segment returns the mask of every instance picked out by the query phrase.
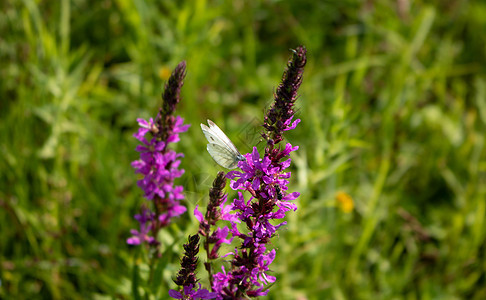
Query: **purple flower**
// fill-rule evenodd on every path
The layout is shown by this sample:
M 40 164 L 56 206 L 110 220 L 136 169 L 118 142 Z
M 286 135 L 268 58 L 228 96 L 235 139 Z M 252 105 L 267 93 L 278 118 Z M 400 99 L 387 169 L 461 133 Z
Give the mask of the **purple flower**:
M 134 245 L 138 245 L 144 242 L 151 244 L 155 242 L 154 237 L 148 235 L 151 230 L 151 223 L 153 219 L 155 214 L 150 211 L 146 208 L 142 206 L 142 213 L 138 214 L 134 217 L 140 224 L 140 231 L 132 229 L 131 233 L 133 236 L 127 239 L 127 244 Z
M 266 274 L 265 272 L 269 271 L 269 266 L 273 261 L 275 258 L 276 253 L 275 248 L 266 255 L 262 255 L 258 257 L 258 264 L 257 268 L 253 269 L 253 276 L 258 276 L 259 280 L 264 283 L 267 284 L 275 282 L 276 278 L 276 277 Z
M 174 290 L 173 289 L 169 290 L 169 296 L 175 299 L 215 299 L 217 296 L 217 294 L 213 292 L 209 292 L 209 291 L 205 289 L 201 289 L 201 284 L 199 284 L 199 289 L 197 290 L 193 290 L 193 285 L 185 286 L 183 288 L 183 295 L 181 292 Z
M 301 121 L 300 119 L 296 119 L 296 120 L 290 124 L 292 120 L 293 116 L 284 122 L 283 131 L 286 131 L 291 130 L 296 128 L 296 127 Z

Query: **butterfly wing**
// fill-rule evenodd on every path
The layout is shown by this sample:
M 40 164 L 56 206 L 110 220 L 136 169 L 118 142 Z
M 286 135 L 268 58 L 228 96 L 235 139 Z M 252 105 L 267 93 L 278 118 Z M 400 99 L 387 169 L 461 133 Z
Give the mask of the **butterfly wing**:
M 237 149 L 228 137 L 224 133 L 215 123 L 208 119 L 209 128 L 206 124 L 201 124 L 201 128 L 205 136 L 209 143 L 207 146 L 207 150 L 215 161 L 220 165 L 224 167 L 229 169 L 233 169 L 237 167 L 238 161 L 245 160 L 245 157 L 241 155 Z
M 201 124 L 201 128 L 205 136 L 209 143 L 216 144 L 225 147 L 225 144 L 217 134 L 209 127 L 204 124 Z
M 237 167 L 239 159 L 228 149 L 225 147 L 215 143 L 209 143 L 207 146 L 207 150 L 216 163 L 217 163 L 221 166 L 228 169 L 233 169 Z
M 213 134 L 218 137 L 222 144 L 221 145 L 231 149 L 236 156 L 240 154 L 237 148 L 221 129 L 213 122 L 211 120 L 207 120 L 212 134 Z

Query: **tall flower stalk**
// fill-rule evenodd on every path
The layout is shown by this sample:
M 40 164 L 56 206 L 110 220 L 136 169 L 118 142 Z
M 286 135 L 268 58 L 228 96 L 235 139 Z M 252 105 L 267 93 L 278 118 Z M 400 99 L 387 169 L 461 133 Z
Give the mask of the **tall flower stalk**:
M 127 243 L 133 245 L 145 244 L 159 256 L 160 244 L 157 238 L 159 230 L 169 225 L 172 219 L 184 213 L 186 209 L 180 202 L 183 198 L 183 187 L 174 185 L 174 180 L 183 174 L 184 170 L 179 168 L 182 153 L 178 153 L 169 148 L 169 144 L 179 142 L 179 133 L 187 131 L 189 125 L 184 125 L 181 117 L 173 115 L 176 107 L 180 100 L 180 92 L 186 72 L 186 63 L 183 61 L 177 65 L 165 86 L 162 96 L 163 101 L 155 120 L 151 118 L 147 121 L 143 119 L 137 119 L 140 129 L 133 135 L 142 143 L 135 148 L 140 154 L 140 158 L 132 163 L 135 172 L 141 174 L 142 178 L 136 183 L 144 192 L 144 197 L 149 201 L 142 205 L 140 214 L 134 215 L 140 226 L 139 230 L 131 230 L 132 236 L 127 239 Z
M 226 206 L 226 195 L 222 192 L 223 184 L 221 171 L 215 181 L 210 193 L 210 200 L 205 217 L 196 207 L 195 214 L 200 223 L 199 233 L 206 237 L 205 248 L 209 253 L 206 265 L 213 292 L 217 294 L 216 299 L 244 299 L 266 295 L 268 292 L 267 285 L 276 281 L 275 277 L 270 274 L 270 265 L 276 257 L 276 249 L 269 249 L 268 245 L 278 229 L 287 223 L 272 224 L 277 220 L 284 218 L 287 211 L 298 209 L 293 202 L 300 194 L 296 192 L 289 193 L 287 185 L 292 173 L 286 170 L 291 165 L 290 153 L 297 150 L 299 146 L 292 146 L 289 142 L 282 146 L 284 132 L 296 128 L 301 119 L 294 120 L 294 105 L 297 98 L 297 91 L 302 82 L 302 76 L 306 60 L 306 49 L 300 45 L 293 53 L 274 96 L 274 102 L 264 118 L 262 136 L 267 144 L 262 158 L 255 146 L 252 151 L 244 156 L 246 160 L 237 164 L 241 171 L 231 171 L 225 176 L 231 180 L 230 187 L 238 192 L 238 197 Z M 224 257 L 231 257 L 229 269 L 222 267 L 222 272 L 214 274 L 210 264 L 212 260 L 218 257 L 219 244 L 229 242 L 234 238 L 240 239 L 240 245 Z M 230 221 L 231 228 L 224 227 L 211 231 L 218 220 Z M 227 238 L 228 232 L 232 235 L 231 239 Z M 215 245 L 212 249 L 208 246 L 212 243 Z
M 209 281 L 213 283 L 213 274 L 212 261 L 219 257 L 218 252 L 223 243 L 230 244 L 234 238 L 226 239 L 230 230 L 227 226 L 222 227 L 218 227 L 213 231 L 217 222 L 221 220 L 229 220 L 239 222 L 235 215 L 230 213 L 233 207 L 233 204 L 226 205 L 227 195 L 223 192 L 226 185 L 226 177 L 224 172 L 218 172 L 217 176 L 213 182 L 213 185 L 209 192 L 209 204 L 208 204 L 205 216 L 198 210 L 198 205 L 193 212 L 200 223 L 199 230 L 199 234 L 205 237 L 204 247 L 207 256 L 207 260 L 204 264 L 209 276 Z

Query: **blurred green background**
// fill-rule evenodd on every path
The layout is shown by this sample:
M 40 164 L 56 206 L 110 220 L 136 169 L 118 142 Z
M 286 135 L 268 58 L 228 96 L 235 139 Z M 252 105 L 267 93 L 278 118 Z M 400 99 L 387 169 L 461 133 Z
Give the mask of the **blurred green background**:
M 209 118 L 219 124 L 244 154 L 259 141 L 258 131 L 291 52 L 300 43 L 308 48 L 308 61 L 297 107 L 301 124 L 286 137 L 301 148 L 293 155 L 291 190 L 301 192 L 296 213 L 289 212 L 286 225 L 273 242 L 278 251 L 272 268 L 278 278 L 267 299 L 486 299 L 486 162 L 485 139 L 486 117 L 486 1 L 446 1 L 380 0 L 312 1 L 241 0 L 219 1 L 63 0 L 59 1 L 9 0 L 0 3 L 0 299 L 130 299 L 134 265 L 138 267 L 142 278 L 146 267 L 141 251 L 125 244 L 130 229 L 139 226 L 133 217 L 144 201 L 130 162 L 138 158 L 132 134 L 137 130 L 136 118 L 155 117 L 164 83 L 178 62 L 187 60 L 187 75 L 177 113 L 192 125 L 175 148 L 186 155 L 181 164 L 187 173 L 176 182 L 185 186 L 187 208 L 206 204 L 208 189 L 219 167 L 209 158 L 199 124 Z M 187 213 L 162 234 L 164 262 L 160 275 L 160 299 L 165 299 L 179 265 L 182 244 L 198 227 L 192 213 Z

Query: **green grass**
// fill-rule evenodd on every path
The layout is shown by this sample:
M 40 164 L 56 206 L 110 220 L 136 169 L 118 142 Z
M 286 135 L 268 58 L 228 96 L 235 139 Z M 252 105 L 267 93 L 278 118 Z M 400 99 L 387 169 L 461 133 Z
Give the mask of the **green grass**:
M 177 113 L 193 126 L 183 135 L 176 149 L 186 155 L 181 164 L 187 173 L 178 181 L 185 186 L 188 210 L 207 203 L 208 188 L 219 168 L 210 160 L 199 124 L 209 118 L 221 126 L 244 153 L 258 142 L 258 128 L 290 54 L 289 49 L 303 43 L 308 49 L 308 61 L 298 103 L 301 124 L 286 138 L 301 148 L 293 156 L 292 190 L 301 192 L 297 212 L 288 214 L 288 223 L 273 242 L 278 251 L 272 267 L 278 279 L 267 299 L 486 299 L 486 71 L 486 2 L 478 0 L 432 1 L 143 1 L 139 0 L 63 1 L 7 0 L 0 7 L 0 299 L 132 299 L 132 280 L 143 282 L 147 274 L 146 253 L 125 244 L 130 229 L 137 226 L 133 217 L 143 200 L 130 162 L 138 158 L 135 149 L 136 118 L 155 116 L 167 72 L 186 59 L 188 71 Z M 158 291 L 160 299 L 165 299 L 177 271 L 182 244 L 198 228 L 193 214 L 186 214 L 162 234 L 164 257 L 158 265 L 158 283 L 144 289 Z M 342 190 L 352 197 L 355 207 L 351 213 L 345 213 L 336 206 L 335 194 Z M 205 284 L 204 270 L 199 272 Z

